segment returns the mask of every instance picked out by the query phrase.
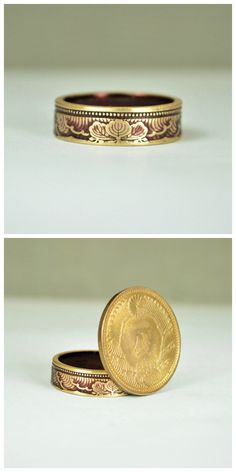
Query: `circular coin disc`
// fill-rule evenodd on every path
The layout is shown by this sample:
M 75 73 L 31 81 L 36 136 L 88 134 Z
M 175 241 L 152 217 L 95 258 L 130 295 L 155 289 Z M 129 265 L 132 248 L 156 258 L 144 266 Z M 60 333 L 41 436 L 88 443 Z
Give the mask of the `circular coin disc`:
M 125 391 L 132 394 L 141 395 L 149 394 L 158 390 L 168 382 L 174 373 L 177 366 L 180 354 L 180 333 L 177 321 L 172 309 L 164 299 L 156 292 L 150 289 L 141 287 L 133 287 L 121 291 L 110 300 L 103 312 L 99 326 L 98 339 L 100 356 L 104 367 L 114 381 Z

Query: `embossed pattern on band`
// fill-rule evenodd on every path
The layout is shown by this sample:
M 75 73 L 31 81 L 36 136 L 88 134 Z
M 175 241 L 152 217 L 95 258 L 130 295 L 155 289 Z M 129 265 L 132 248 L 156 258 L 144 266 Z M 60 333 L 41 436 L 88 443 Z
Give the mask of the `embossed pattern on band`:
M 113 397 L 126 395 L 111 379 L 105 371 L 79 368 L 71 368 L 64 364 L 64 367 L 57 365 L 57 359 L 60 358 L 60 354 L 53 358 L 51 373 L 51 383 L 59 389 L 65 392 L 80 395 Z
M 140 108 L 134 107 L 129 108 L 125 107 L 99 107 L 83 106 L 68 103 L 62 98 L 56 99 L 55 122 L 55 132 L 56 136 L 66 140 L 82 143 L 101 145 L 136 145 L 159 144 L 171 142 L 177 140 L 181 135 L 181 101 L 178 99 L 173 99 L 173 104 L 162 105 L 158 106 L 149 106 Z

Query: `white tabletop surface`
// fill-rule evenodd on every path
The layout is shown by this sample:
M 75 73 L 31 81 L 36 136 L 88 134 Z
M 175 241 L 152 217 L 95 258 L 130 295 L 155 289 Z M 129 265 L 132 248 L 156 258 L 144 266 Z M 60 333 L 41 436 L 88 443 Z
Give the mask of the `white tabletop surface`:
M 231 233 L 231 81 L 230 72 L 214 70 L 168 70 L 164 71 L 146 70 L 86 70 L 64 70 L 54 71 L 40 70 L 10 71 L 6 72 L 5 142 L 6 146 L 5 175 L 5 233 L 105 233 L 134 234 L 161 233 Z M 166 145 L 145 147 L 103 147 L 80 145 L 57 140 L 53 135 L 53 119 L 54 97 L 68 93 L 96 90 L 119 90 L 156 92 L 178 96 L 183 99 L 183 137 L 181 141 Z
M 155 394 L 143 397 L 101 398 L 80 397 L 59 392 L 50 385 L 50 363 L 52 355 L 63 350 L 97 348 L 97 327 L 101 313 L 106 301 L 83 302 L 75 301 L 6 299 L 5 374 L 5 397 L 6 447 L 5 462 L 8 467 L 231 467 L 231 315 L 229 306 L 189 306 L 172 304 L 178 319 L 182 335 L 182 352 L 180 363 L 174 376 L 164 388 Z

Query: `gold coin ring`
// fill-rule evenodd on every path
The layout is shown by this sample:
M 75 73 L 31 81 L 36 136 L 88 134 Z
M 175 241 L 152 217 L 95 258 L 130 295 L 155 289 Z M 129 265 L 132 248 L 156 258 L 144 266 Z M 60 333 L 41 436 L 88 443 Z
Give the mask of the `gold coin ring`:
M 97 145 L 136 146 L 170 143 L 180 138 L 181 134 L 181 113 L 182 101 L 178 98 L 154 94 L 138 93 L 126 93 L 122 92 L 110 93 L 98 92 L 100 93 L 74 94 L 58 97 L 55 102 L 55 120 L 54 131 L 56 136 L 61 139 L 72 142 Z
M 104 369 L 100 359 L 99 352 L 90 350 L 88 351 L 80 351 L 68 351 L 60 353 L 54 356 L 52 360 L 51 383 L 57 388 L 67 393 L 85 396 L 108 397 L 116 397 L 126 395 L 111 379 Z

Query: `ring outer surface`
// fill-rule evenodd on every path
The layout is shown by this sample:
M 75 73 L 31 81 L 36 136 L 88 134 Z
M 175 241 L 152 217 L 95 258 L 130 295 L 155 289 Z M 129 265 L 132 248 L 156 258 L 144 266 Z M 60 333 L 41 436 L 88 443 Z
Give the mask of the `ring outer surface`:
M 141 106 L 106 106 L 88 105 L 66 101 L 66 98 L 71 96 L 80 98 L 88 94 L 70 94 L 59 97 L 55 100 L 55 113 L 54 132 L 57 138 L 71 142 L 96 145 L 123 146 L 131 146 L 150 145 L 170 143 L 177 140 L 181 137 L 181 114 L 182 102 L 179 98 L 154 94 L 158 98 L 166 98 L 172 101 L 164 104 Z M 126 95 L 135 95 L 131 93 Z
M 87 351 L 83 350 L 75 350 L 71 351 L 65 351 L 53 356 L 51 370 L 51 382 L 54 387 L 66 393 L 85 396 L 108 397 L 118 397 L 128 395 L 123 391 L 112 381 L 110 377 L 104 369 L 91 369 L 79 367 L 75 367 L 64 363 L 58 359 L 63 355 L 73 353 L 78 353 L 91 352 L 95 353 L 99 351 L 91 350 Z

